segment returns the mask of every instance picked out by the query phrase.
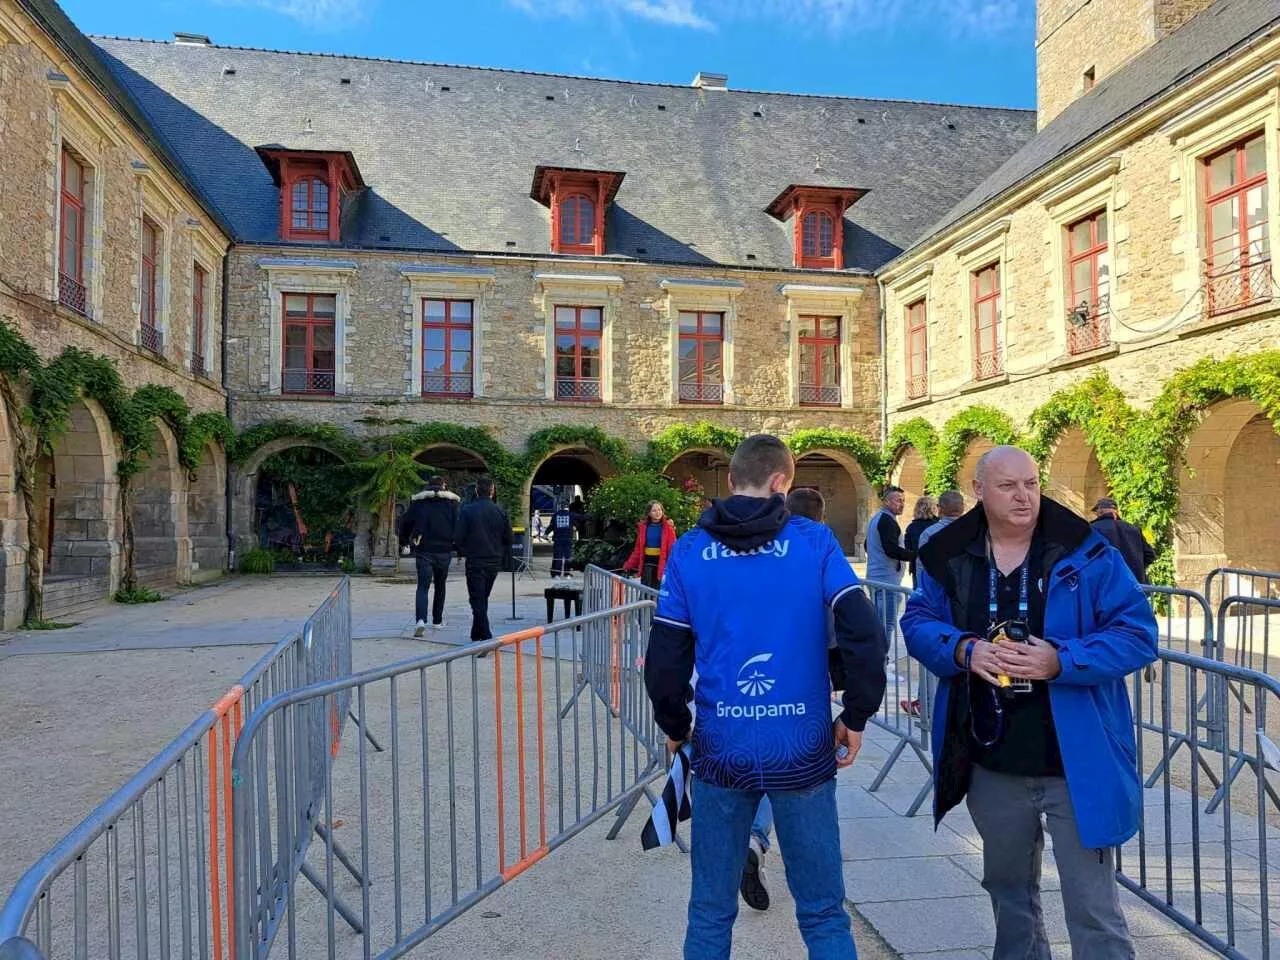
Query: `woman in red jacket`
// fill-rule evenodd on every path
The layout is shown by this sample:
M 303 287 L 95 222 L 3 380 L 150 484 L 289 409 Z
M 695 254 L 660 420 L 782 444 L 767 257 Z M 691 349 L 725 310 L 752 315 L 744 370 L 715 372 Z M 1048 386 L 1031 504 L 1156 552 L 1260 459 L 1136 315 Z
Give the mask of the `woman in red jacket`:
M 662 504 L 657 501 L 650 501 L 645 518 L 639 521 L 634 549 L 623 567 L 623 571 L 639 573 L 642 581 L 646 586 L 657 588 L 661 581 L 669 554 L 677 539 L 674 524 L 665 514 Z

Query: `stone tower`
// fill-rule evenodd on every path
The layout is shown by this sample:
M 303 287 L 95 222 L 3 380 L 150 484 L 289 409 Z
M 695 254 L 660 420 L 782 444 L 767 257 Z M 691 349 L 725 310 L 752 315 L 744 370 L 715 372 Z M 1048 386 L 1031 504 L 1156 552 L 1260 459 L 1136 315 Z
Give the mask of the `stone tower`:
M 1036 49 L 1038 126 L 1042 128 L 1078 97 L 1153 44 L 1211 5 L 1215 0 L 1038 0 Z

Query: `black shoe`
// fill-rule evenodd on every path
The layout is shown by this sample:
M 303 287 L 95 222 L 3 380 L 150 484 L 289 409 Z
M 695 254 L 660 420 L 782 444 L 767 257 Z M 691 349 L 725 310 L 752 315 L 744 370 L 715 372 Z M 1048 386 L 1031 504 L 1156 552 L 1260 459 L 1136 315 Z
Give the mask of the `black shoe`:
M 740 884 L 740 892 L 747 905 L 758 911 L 766 911 L 770 905 L 770 897 L 765 883 L 764 872 L 762 864 L 763 851 L 754 838 L 750 842 L 746 863 Z

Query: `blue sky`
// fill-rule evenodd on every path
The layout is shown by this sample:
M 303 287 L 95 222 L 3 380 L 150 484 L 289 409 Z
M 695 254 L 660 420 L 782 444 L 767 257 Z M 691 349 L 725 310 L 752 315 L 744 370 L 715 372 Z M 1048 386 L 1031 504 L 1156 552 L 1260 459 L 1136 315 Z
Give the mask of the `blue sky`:
M 340 53 L 686 84 L 699 69 L 729 74 L 731 88 L 1034 107 L 1034 0 L 124 0 L 60 0 L 84 32 L 169 40 L 174 30 L 204 33 L 220 44 Z

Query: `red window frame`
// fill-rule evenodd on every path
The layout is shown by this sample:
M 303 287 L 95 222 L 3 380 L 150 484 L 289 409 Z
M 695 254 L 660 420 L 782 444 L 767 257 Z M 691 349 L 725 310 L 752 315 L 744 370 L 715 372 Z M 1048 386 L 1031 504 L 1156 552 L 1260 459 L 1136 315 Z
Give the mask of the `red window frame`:
M 336 294 L 323 294 L 284 292 L 282 296 L 281 364 L 282 376 L 282 393 L 289 395 L 302 394 L 314 394 L 331 395 L 335 394 L 336 374 Z M 305 328 L 306 333 L 304 346 L 306 363 L 304 368 L 287 368 L 288 330 L 291 326 Z M 333 345 L 327 350 L 335 355 L 333 368 L 324 368 L 316 365 L 315 331 L 327 327 L 333 331 Z M 288 311 L 288 301 L 290 297 L 303 297 L 306 301 L 305 314 L 301 316 L 291 316 Z M 289 370 L 306 372 L 302 389 L 289 389 Z M 319 299 L 333 302 L 333 312 L 329 314 L 317 314 L 315 307 Z
M 685 344 L 692 344 L 694 348 L 694 378 L 688 381 L 682 374 L 678 380 L 678 398 L 680 403 L 718 405 L 723 403 L 724 389 L 724 313 L 716 311 L 680 311 L 677 318 L 678 328 L 678 365 L 683 361 Z M 708 380 L 706 349 L 708 343 L 719 344 L 719 376 Z M 692 318 L 694 323 L 693 330 L 686 330 L 684 326 L 686 318 Z M 714 318 L 714 329 L 710 329 L 712 319 Z
M 596 202 L 589 196 L 579 190 L 566 195 L 559 203 L 559 247 L 562 252 L 571 252 L 594 253 L 596 248 Z
M 307 236 L 327 239 L 330 233 L 331 201 L 332 192 L 328 181 L 316 172 L 305 171 L 298 174 L 289 184 L 289 233 L 293 236 Z
M 841 402 L 841 360 L 840 355 L 842 326 L 840 317 L 809 315 L 803 315 L 798 318 L 800 325 L 798 336 L 801 377 L 804 369 L 804 356 L 807 350 L 813 352 L 813 362 L 811 368 L 814 372 L 814 382 L 808 384 L 801 378 L 799 403 L 803 406 L 838 407 Z M 823 348 L 834 348 L 835 367 L 832 379 L 828 381 L 823 374 L 823 365 L 820 361 Z M 835 335 L 822 334 L 824 324 L 834 323 Z M 812 333 L 805 333 L 805 322 L 812 323 Z M 831 392 L 834 388 L 834 400 Z
M 422 392 L 423 396 L 455 399 L 473 397 L 474 355 L 474 304 L 472 300 L 449 299 L 427 297 L 422 299 Z M 443 331 L 443 374 L 428 372 L 427 363 L 428 353 L 442 352 L 427 347 L 427 333 L 432 330 Z M 461 353 L 467 354 L 466 373 L 453 371 L 453 357 Z M 443 320 L 429 319 L 429 307 L 431 303 L 443 304 Z M 464 349 L 454 347 L 455 333 L 466 332 L 470 344 Z M 460 313 L 459 307 L 464 303 L 467 307 L 465 320 L 455 319 L 455 313 Z M 433 389 L 436 380 L 441 380 L 440 389 Z
M 207 273 L 201 265 L 197 263 L 193 265 L 193 303 L 192 369 L 194 373 L 201 374 L 205 373 L 205 355 L 204 332 L 205 289 L 207 281 Z
M 144 331 L 157 331 L 158 270 L 159 252 L 159 227 L 149 218 L 144 216 L 142 221 L 141 242 L 141 325 Z
M 602 398 L 603 374 L 603 308 L 598 306 L 556 305 L 553 309 L 554 365 L 555 399 L 561 401 L 600 402 Z M 597 342 L 597 353 L 595 358 L 600 370 L 600 377 L 583 376 L 584 359 L 583 348 L 584 342 L 593 339 Z M 573 356 L 574 376 L 561 375 L 559 371 L 561 357 Z M 560 326 L 561 311 L 573 310 L 574 321 L 572 326 Z M 583 325 L 583 315 L 592 313 L 598 318 L 598 325 L 593 328 Z M 572 351 L 562 351 L 559 342 L 563 338 L 572 338 Z
M 927 299 L 922 297 L 907 306 L 905 312 L 907 349 L 906 354 L 906 391 L 908 399 L 919 399 L 927 394 L 928 384 L 927 309 Z
M 1076 221 L 1067 226 L 1068 239 L 1067 282 L 1070 292 L 1068 303 L 1068 352 L 1073 355 L 1104 347 L 1109 343 L 1109 276 L 1106 281 L 1107 293 L 1101 281 L 1101 260 L 1108 253 L 1110 225 L 1107 212 L 1104 208 Z M 1086 287 L 1077 286 L 1077 266 L 1086 263 L 1090 272 Z M 1088 239 L 1081 248 L 1077 248 L 1077 228 L 1088 224 Z M 1087 307 L 1087 321 L 1081 324 L 1074 317 L 1081 306 Z
M 63 146 L 61 153 L 62 164 L 60 194 L 60 227 L 62 240 L 59 255 L 59 273 L 78 283 L 83 283 L 84 237 L 85 231 L 85 199 L 86 167 L 71 152 L 67 147 Z M 67 251 L 72 251 L 73 261 L 68 270 Z M 69 215 L 73 210 L 76 215 L 72 226 Z
M 984 380 L 996 377 L 1003 373 L 1002 351 L 999 338 L 1000 314 L 1000 264 L 996 262 L 973 272 L 972 277 L 973 325 L 974 338 L 975 380 Z M 982 305 L 992 303 L 990 332 L 991 350 L 983 351 L 983 334 L 989 329 L 982 324 Z M 989 273 L 992 279 L 991 290 L 988 294 L 980 294 L 981 279 Z
M 834 255 L 834 218 L 829 211 L 822 209 L 806 211 L 802 218 L 802 258 L 806 260 L 832 260 Z
M 1264 131 L 1258 131 L 1207 157 L 1203 160 L 1205 233 L 1206 239 L 1204 270 L 1206 289 L 1206 309 L 1211 316 L 1251 305 L 1271 296 L 1272 290 L 1270 267 L 1269 224 L 1266 218 L 1267 202 L 1266 144 Z M 1234 200 L 1238 206 L 1237 225 L 1234 230 L 1215 239 L 1213 232 L 1213 212 L 1215 207 Z M 1213 162 L 1228 154 L 1234 154 L 1234 183 L 1216 192 L 1212 191 L 1211 177 Z M 1265 215 L 1261 221 L 1250 224 L 1247 212 L 1248 193 L 1260 187 L 1264 190 L 1262 209 Z M 1261 141 L 1263 161 L 1261 173 L 1247 176 L 1248 147 Z M 1215 261 L 1215 242 L 1234 237 L 1234 259 L 1225 264 Z M 1261 244 L 1252 244 L 1248 233 L 1261 227 Z

